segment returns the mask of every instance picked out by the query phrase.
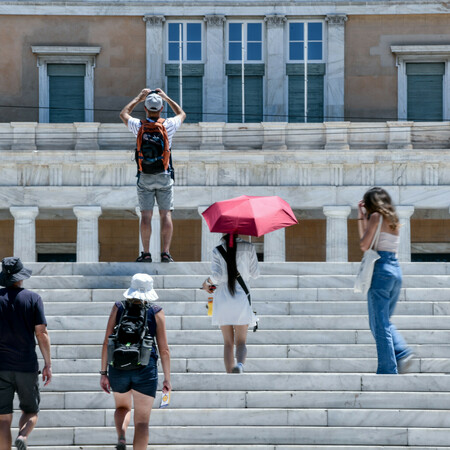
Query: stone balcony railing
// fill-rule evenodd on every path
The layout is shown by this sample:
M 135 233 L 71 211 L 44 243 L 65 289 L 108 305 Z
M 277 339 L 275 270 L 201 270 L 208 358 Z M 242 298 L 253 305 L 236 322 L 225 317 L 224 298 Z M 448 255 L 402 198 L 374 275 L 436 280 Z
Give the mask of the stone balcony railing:
M 428 123 L 399 122 L 373 123 L 331 122 L 320 124 L 292 124 L 280 123 L 236 124 L 214 123 L 184 124 L 174 138 L 173 147 L 177 181 L 178 186 L 363 186 L 376 184 L 394 186 L 427 186 L 450 185 L 450 122 Z M 0 125 L 0 154 L 2 159 L 0 186 L 134 186 L 136 169 L 133 159 L 134 136 L 121 124 L 78 123 L 66 124 L 9 123 Z

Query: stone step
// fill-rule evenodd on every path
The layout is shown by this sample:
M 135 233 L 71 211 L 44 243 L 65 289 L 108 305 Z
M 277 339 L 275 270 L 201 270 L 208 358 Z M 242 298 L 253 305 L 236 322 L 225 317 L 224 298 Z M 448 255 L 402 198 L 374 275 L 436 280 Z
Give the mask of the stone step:
M 253 301 L 253 306 L 259 315 L 334 315 L 338 314 L 367 315 L 367 301 L 359 301 L 307 302 L 283 302 Z M 109 315 L 112 303 L 101 302 L 45 302 L 45 312 L 48 317 L 57 315 L 74 316 Z M 450 302 L 399 302 L 395 311 L 395 315 L 450 315 Z M 159 302 L 167 316 L 174 315 L 206 316 L 207 312 L 207 300 L 203 301 L 191 302 Z
M 326 301 L 349 301 L 366 302 L 367 298 L 363 295 L 354 293 L 352 288 L 319 288 L 276 288 L 271 289 L 259 288 L 251 288 L 252 301 L 285 302 Z M 122 301 L 124 289 L 96 289 L 84 288 L 62 289 L 58 288 L 48 289 L 33 289 L 42 296 L 44 302 L 105 302 L 112 303 L 116 301 Z M 450 302 L 450 286 L 446 288 L 402 288 L 398 302 L 408 301 L 413 302 Z M 166 289 L 155 289 L 159 297 L 157 303 L 169 302 L 207 302 L 208 294 L 199 288 L 189 289 L 178 288 Z
M 293 442 L 300 444 L 328 445 L 337 444 L 371 445 L 375 442 L 381 445 L 413 446 L 418 445 L 446 445 L 450 436 L 450 429 L 391 427 L 320 427 L 298 426 L 235 426 L 204 427 L 198 426 L 187 427 L 173 426 L 168 428 L 163 426 L 151 426 L 151 442 L 157 444 L 209 444 L 213 435 L 215 443 L 230 444 L 289 444 Z M 35 428 L 30 443 L 45 445 L 75 445 L 109 444 L 114 445 L 116 441 L 115 429 L 111 427 L 86 427 L 62 428 Z M 127 437 L 130 441 L 134 430 L 130 427 Z M 14 428 L 13 433 L 18 432 Z
M 440 374 L 409 374 L 397 377 L 354 373 L 349 374 L 333 373 L 278 373 L 274 372 L 260 373 L 245 373 L 239 377 L 221 372 L 219 373 L 173 373 L 172 382 L 175 390 L 204 391 L 222 391 L 218 394 L 225 394 L 225 391 L 255 391 L 262 390 L 274 392 L 285 390 L 288 385 L 290 391 L 341 391 L 352 390 L 357 391 L 424 392 L 443 392 L 447 393 L 449 384 L 448 376 Z M 78 374 L 74 376 L 67 374 L 55 373 L 51 384 L 44 390 L 48 392 L 81 391 L 93 391 L 97 390 L 100 377 L 96 374 Z
M 367 329 L 353 330 L 267 330 L 261 329 L 254 333 L 248 333 L 248 344 L 266 344 L 271 345 L 286 344 L 373 344 L 374 342 L 371 332 Z M 64 344 L 74 345 L 93 344 L 102 344 L 105 336 L 105 329 L 100 330 L 49 330 L 52 345 Z M 167 333 L 169 345 L 178 344 L 203 344 L 207 342 L 211 344 L 223 344 L 223 339 L 220 330 L 168 330 Z M 450 343 L 450 330 L 403 330 L 399 328 L 403 336 L 410 345 L 436 344 L 441 345 Z
M 360 409 L 289 409 L 285 408 L 275 409 L 264 408 L 256 409 L 237 409 L 233 408 L 205 409 L 188 409 L 172 409 L 168 414 L 165 410 L 153 409 L 151 416 L 151 426 L 191 426 L 238 425 L 244 423 L 249 426 L 332 426 L 353 427 L 370 425 L 378 427 L 389 427 L 395 425 L 399 427 L 413 427 L 450 428 L 450 416 L 447 410 L 404 410 L 386 409 L 382 410 Z M 39 427 L 46 427 L 89 426 L 95 427 L 102 426 L 114 426 L 114 409 L 68 410 L 42 410 L 39 416 Z M 20 414 L 14 414 L 13 426 L 18 426 Z
M 125 289 L 129 287 L 130 276 L 84 276 L 80 275 L 68 276 L 55 276 L 35 276 L 25 281 L 24 286 L 29 289 L 45 289 L 49 286 L 61 289 L 84 289 L 88 288 L 95 289 Z M 333 288 L 339 287 L 344 288 L 351 288 L 354 284 L 354 275 L 262 275 L 258 279 L 250 281 L 250 287 L 275 289 L 276 288 L 322 288 L 326 287 Z M 188 288 L 195 289 L 200 287 L 206 277 L 199 275 L 154 275 L 154 282 L 155 288 Z M 408 288 L 450 288 L 450 275 L 404 275 L 403 280 L 403 287 Z
M 344 345 L 329 343 L 331 344 L 299 345 L 279 345 L 255 344 L 247 346 L 249 357 L 255 358 L 376 358 L 376 348 L 374 344 L 348 344 Z M 191 345 L 170 345 L 171 358 L 221 358 L 223 354 L 223 345 L 206 344 Z M 52 357 L 55 361 L 59 359 L 97 359 L 101 353 L 101 345 L 86 345 L 52 345 Z M 411 349 L 419 358 L 450 358 L 450 343 L 438 345 L 412 345 Z
M 110 262 L 108 263 L 27 263 L 27 267 L 32 268 L 34 276 L 70 275 L 131 276 L 136 273 L 143 272 L 153 275 L 163 274 L 168 275 L 209 275 L 211 263 L 207 262 L 177 262 L 169 264 L 159 263 L 150 263 L 146 264 L 131 262 Z M 275 262 L 260 262 L 260 270 L 262 274 L 314 275 L 321 274 L 348 275 L 357 273 L 359 266 L 359 262 Z M 410 263 L 402 262 L 401 267 L 404 274 L 432 274 L 441 275 L 450 274 L 450 263 Z
M 417 392 L 413 391 L 403 392 L 392 390 L 384 391 L 339 390 L 326 390 L 316 391 L 306 390 L 302 391 L 296 390 L 285 391 L 287 385 L 278 387 L 281 391 L 274 390 L 268 391 L 214 391 L 185 391 L 178 389 L 176 384 L 172 396 L 170 410 L 185 408 L 195 408 L 201 410 L 205 408 L 228 408 L 248 409 L 273 408 L 277 409 L 281 407 L 291 409 L 300 408 L 351 409 L 368 409 L 373 410 L 386 409 L 387 405 L 394 410 L 414 409 L 423 410 L 447 410 L 450 399 L 450 392 Z M 99 391 L 99 376 L 96 382 L 91 382 L 92 391 L 77 391 L 49 392 L 50 385 L 41 392 L 41 409 L 82 409 L 89 410 L 114 408 L 114 397 Z M 161 393 L 157 393 L 153 408 L 158 408 Z M 277 374 L 271 374 L 272 386 L 278 385 L 273 381 L 278 379 Z M 385 379 L 384 382 L 387 387 L 391 379 Z M 15 409 L 18 409 L 18 402 L 15 402 Z M 175 373 L 174 378 L 181 375 Z M 281 374 L 282 380 L 285 374 Z M 397 378 L 405 378 L 405 375 Z
M 321 315 L 261 315 L 259 319 L 259 326 L 264 330 L 369 330 L 368 317 L 361 315 L 331 315 L 327 316 Z M 108 315 L 94 316 L 47 316 L 49 330 L 96 330 L 105 329 L 108 319 Z M 400 316 L 395 317 L 393 321 L 400 330 L 450 330 L 450 321 L 448 316 Z M 166 326 L 168 330 L 216 330 L 217 326 L 211 324 L 211 318 L 206 316 L 166 316 Z
M 373 445 L 361 446 L 347 445 L 343 446 L 339 445 L 254 445 L 240 445 L 236 444 L 230 445 L 195 445 L 195 448 L 191 445 L 173 445 L 166 444 L 162 445 L 149 445 L 148 450 L 193 450 L 194 448 L 200 450 L 233 450 L 237 449 L 242 450 L 292 450 L 296 449 L 301 450 L 387 450 L 404 450 L 405 446 L 379 446 Z M 27 448 L 31 450 L 80 450 L 80 446 L 76 445 L 62 446 L 34 446 L 32 445 Z M 111 445 L 99 445 L 89 446 L 83 445 L 82 450 L 111 450 Z M 414 446 L 414 450 L 443 450 L 443 447 L 427 446 Z
M 245 373 L 254 373 L 273 372 L 273 366 L 277 367 L 278 373 L 293 372 L 359 373 L 375 373 L 377 368 L 377 359 L 375 354 L 372 358 L 279 358 L 270 357 L 270 362 L 265 358 L 252 358 L 250 352 L 245 364 Z M 178 373 L 190 372 L 195 373 L 216 373 L 224 370 L 223 358 L 205 358 L 171 358 L 171 373 Z M 53 359 L 53 372 L 58 373 L 97 373 L 101 365 L 100 359 Z M 412 373 L 450 373 L 450 359 L 446 358 L 441 359 L 431 358 L 415 358 L 409 370 Z M 40 361 L 40 367 L 43 367 L 43 361 Z

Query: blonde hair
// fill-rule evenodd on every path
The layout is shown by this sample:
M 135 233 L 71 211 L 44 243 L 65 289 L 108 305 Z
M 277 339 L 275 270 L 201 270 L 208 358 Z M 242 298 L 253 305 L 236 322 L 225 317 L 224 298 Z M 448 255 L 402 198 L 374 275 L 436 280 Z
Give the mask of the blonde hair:
M 364 206 L 369 216 L 375 212 L 379 213 L 386 219 L 390 222 L 390 228 L 394 231 L 398 229 L 399 225 L 399 219 L 394 206 L 393 206 L 391 198 L 387 192 L 383 189 L 379 187 L 373 187 L 365 193 L 363 198 Z

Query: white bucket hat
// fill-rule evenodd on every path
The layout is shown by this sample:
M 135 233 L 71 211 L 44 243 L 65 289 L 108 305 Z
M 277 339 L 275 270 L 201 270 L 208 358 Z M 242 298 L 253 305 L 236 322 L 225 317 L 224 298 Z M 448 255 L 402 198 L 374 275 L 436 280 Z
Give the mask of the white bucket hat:
M 126 290 L 123 294 L 125 298 L 129 299 L 150 300 L 150 301 L 158 299 L 158 295 L 153 288 L 153 279 L 149 274 L 138 273 L 133 276 L 130 284 L 130 288 Z

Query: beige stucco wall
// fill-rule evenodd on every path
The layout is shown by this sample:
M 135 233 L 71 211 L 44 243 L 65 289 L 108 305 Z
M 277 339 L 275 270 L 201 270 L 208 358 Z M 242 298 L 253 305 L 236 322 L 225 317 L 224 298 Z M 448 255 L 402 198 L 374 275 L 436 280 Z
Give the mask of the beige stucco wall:
M 38 78 L 37 57 L 31 52 L 31 46 L 37 45 L 66 46 L 101 46 L 101 51 L 96 60 L 94 94 L 94 106 L 97 110 L 93 120 L 100 122 L 117 122 L 120 109 L 145 86 L 145 24 L 141 17 L 85 17 L 31 16 L 0 16 L 0 92 L 1 104 L 12 108 L 0 108 L 0 122 L 25 121 L 38 121 Z M 13 106 L 26 106 L 27 108 L 17 108 Z
M 345 115 L 349 120 L 356 121 L 363 119 L 388 120 L 397 118 L 397 68 L 395 64 L 395 58 L 390 49 L 391 45 L 450 44 L 450 15 L 419 15 L 391 16 L 349 16 L 346 24 L 345 37 L 346 52 L 345 61 Z

